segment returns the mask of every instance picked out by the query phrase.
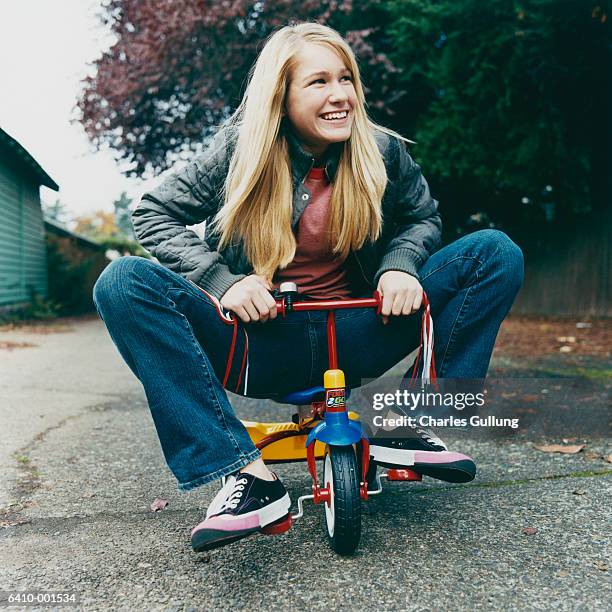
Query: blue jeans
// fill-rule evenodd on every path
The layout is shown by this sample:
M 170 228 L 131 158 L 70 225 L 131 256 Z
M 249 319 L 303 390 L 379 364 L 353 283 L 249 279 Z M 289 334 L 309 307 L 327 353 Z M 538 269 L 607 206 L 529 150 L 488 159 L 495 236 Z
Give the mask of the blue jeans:
M 94 303 L 121 355 L 143 386 L 167 463 L 184 491 L 233 473 L 261 456 L 235 414 L 222 384 L 234 327 L 222 319 L 214 303 L 194 284 L 157 263 L 138 257 L 122 257 L 112 262 L 101 275 L 94 288 Z M 467 235 L 433 254 L 420 270 L 421 283 L 430 300 L 435 332 L 435 354 L 438 377 L 484 379 L 500 324 L 508 312 L 523 281 L 523 259 L 521 251 L 502 231 L 484 230 Z M 289 392 L 321 384 L 327 361 L 326 312 L 294 312 L 265 323 L 240 324 L 236 339 L 235 355 L 226 385 L 227 389 L 245 394 L 242 360 L 248 339 L 248 382 L 246 396 L 277 398 Z M 336 312 L 339 366 L 344 370 L 348 386 L 358 386 L 363 378 L 377 378 L 417 347 L 421 316 L 392 317 L 386 327 L 372 309 L 345 309 Z

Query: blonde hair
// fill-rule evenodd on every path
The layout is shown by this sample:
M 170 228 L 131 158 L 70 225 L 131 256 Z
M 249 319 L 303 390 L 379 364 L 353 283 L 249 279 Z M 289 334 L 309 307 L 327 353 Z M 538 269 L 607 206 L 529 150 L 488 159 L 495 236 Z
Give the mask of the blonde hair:
M 326 44 L 336 51 L 352 74 L 357 100 L 351 137 L 343 143 L 337 172 L 333 183 L 330 210 L 330 236 L 332 252 L 342 257 L 359 248 L 368 240 L 375 241 L 380 235 L 382 223 L 381 202 L 387 182 L 385 165 L 376 143 L 374 134 L 376 129 L 405 139 L 391 131 L 375 124 L 367 116 L 363 90 L 355 57 L 347 42 L 334 29 L 315 23 L 303 23 L 283 27 L 270 36 L 252 69 L 244 97 L 228 123 L 238 128 L 238 138 L 224 186 L 224 204 L 215 217 L 214 228 L 220 234 L 219 249 L 241 240 L 246 255 L 255 272 L 271 280 L 277 269 L 286 267 L 295 257 L 296 240 L 291 228 L 293 189 L 288 144 L 280 128 L 291 71 L 297 54 L 305 43 Z

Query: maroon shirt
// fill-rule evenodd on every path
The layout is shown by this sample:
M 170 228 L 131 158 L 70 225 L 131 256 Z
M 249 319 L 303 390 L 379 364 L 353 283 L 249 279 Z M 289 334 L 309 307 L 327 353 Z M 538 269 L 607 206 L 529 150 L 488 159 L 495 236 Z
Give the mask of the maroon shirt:
M 296 229 L 297 249 L 293 260 L 284 270 L 278 270 L 273 279 L 274 288 L 284 281 L 291 281 L 297 284 L 299 293 L 305 294 L 316 299 L 340 299 L 352 296 L 344 265 L 344 259 L 332 253 L 328 242 L 330 221 L 330 207 L 332 188 L 323 168 L 312 168 L 305 180 L 305 185 L 313 195 L 301 216 Z

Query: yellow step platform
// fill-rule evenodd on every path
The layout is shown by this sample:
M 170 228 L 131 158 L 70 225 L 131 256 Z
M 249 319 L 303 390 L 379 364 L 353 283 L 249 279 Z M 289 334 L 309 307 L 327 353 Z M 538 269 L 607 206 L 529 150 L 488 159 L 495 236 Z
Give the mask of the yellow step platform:
M 274 463 L 300 461 L 306 461 L 306 444 L 307 433 L 283 438 L 271 443 L 262 449 L 262 457 L 265 462 Z M 249 421 L 242 421 L 255 445 L 266 437 L 283 431 L 300 431 L 300 426 L 292 422 L 264 423 Z M 315 458 L 324 458 L 325 445 L 319 442 L 315 442 Z M 349 412 L 349 419 L 354 420 L 359 418 L 355 412 Z M 315 421 L 306 427 L 310 429 L 321 421 Z

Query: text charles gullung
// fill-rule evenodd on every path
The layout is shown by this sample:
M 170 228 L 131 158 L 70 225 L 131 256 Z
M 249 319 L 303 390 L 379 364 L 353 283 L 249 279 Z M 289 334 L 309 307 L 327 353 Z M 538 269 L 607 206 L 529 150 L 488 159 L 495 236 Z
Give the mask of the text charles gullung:
M 455 428 L 471 426 L 474 427 L 508 427 L 514 429 L 519 427 L 519 418 L 501 418 L 491 415 L 485 417 L 481 416 L 472 416 L 468 419 L 454 416 L 439 418 L 428 415 L 417 416 L 419 417 L 401 415 L 389 416 L 385 417 L 379 414 L 373 417 L 372 422 L 375 427 L 392 428 L 405 426 L 412 427 L 451 427 Z

